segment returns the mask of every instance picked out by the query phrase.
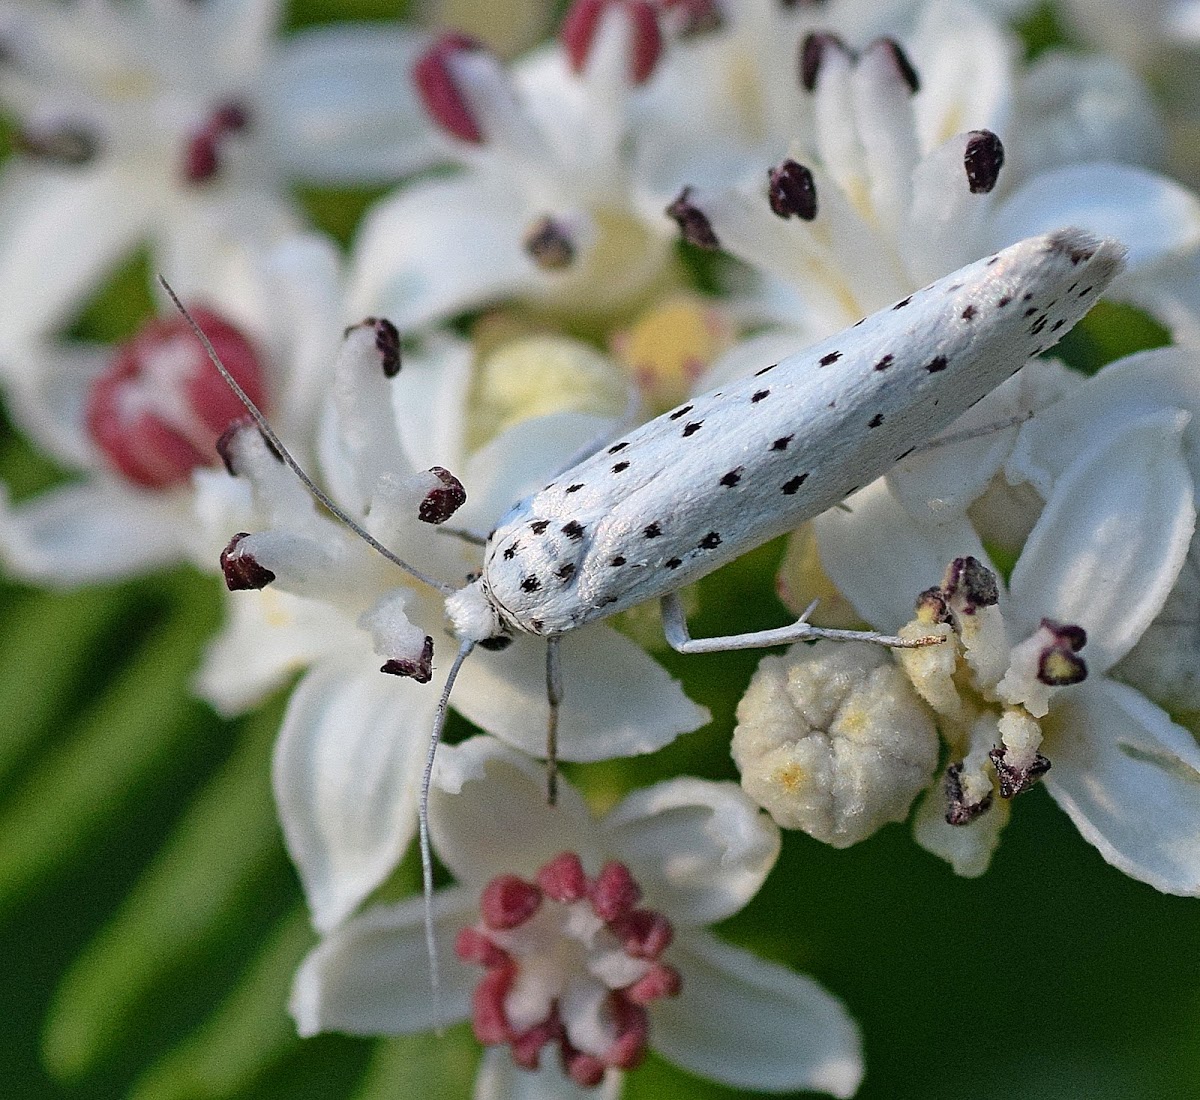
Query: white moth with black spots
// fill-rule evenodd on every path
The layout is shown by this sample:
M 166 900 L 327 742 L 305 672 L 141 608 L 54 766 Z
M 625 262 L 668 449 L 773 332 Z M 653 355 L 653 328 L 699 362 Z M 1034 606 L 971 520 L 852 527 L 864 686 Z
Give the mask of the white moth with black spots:
M 429 750 L 420 801 L 420 839 L 427 907 L 426 930 L 435 997 L 437 976 L 431 909 L 432 869 L 427 826 L 427 799 L 435 751 L 458 670 L 476 645 L 500 649 L 520 633 L 547 638 L 549 785 L 553 800 L 557 712 L 562 692 L 558 645 L 572 630 L 656 597 L 663 601 L 666 640 L 681 653 L 762 647 L 812 638 L 853 638 L 900 646 L 924 644 L 867 632 L 824 630 L 801 620 L 779 629 L 712 639 L 690 639 L 677 595 L 681 587 L 825 510 L 890 468 L 1060 338 L 1087 312 L 1122 267 L 1124 247 L 1076 228 L 1030 238 L 954 272 L 821 343 L 680 406 L 606 446 L 508 510 L 486 541 L 481 575 L 460 589 L 430 577 L 397 558 L 326 497 L 304 473 L 208 345 L 209 354 L 270 443 L 326 508 L 411 576 L 445 594 L 448 623 L 461 645 L 445 681 Z M 384 669 L 428 679 L 433 641 L 427 638 L 423 650 Z M 231 567 L 253 571 L 230 544 Z
M 486 542 L 482 576 L 450 601 L 449 612 L 461 639 L 491 617 L 490 634 L 512 631 L 557 638 L 584 624 L 654 598 L 668 598 L 668 640 L 679 650 L 755 647 L 829 634 L 802 622 L 782 631 L 702 641 L 687 639 L 673 595 L 679 588 L 818 514 L 877 477 L 968 409 L 1036 355 L 1050 347 L 1084 315 L 1122 266 L 1123 247 L 1072 228 L 1028 239 L 938 280 L 857 325 L 740 381 L 692 399 L 607 446 L 508 510 Z

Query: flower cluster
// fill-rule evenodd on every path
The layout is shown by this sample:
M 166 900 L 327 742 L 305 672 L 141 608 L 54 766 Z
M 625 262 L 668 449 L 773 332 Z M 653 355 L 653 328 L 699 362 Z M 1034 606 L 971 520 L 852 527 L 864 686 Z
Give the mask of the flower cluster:
M 93 584 L 185 561 L 224 578 L 227 616 L 196 675 L 196 692 L 226 716 L 248 711 L 297 674 L 274 750 L 276 808 L 319 940 L 297 973 L 290 1007 L 301 1033 L 407 1034 L 468 1020 L 483 1046 L 477 1096 L 615 1094 L 648 1053 L 735 1088 L 853 1095 L 864 1072 L 860 1040 L 846 1009 L 816 983 L 708 931 L 749 905 L 778 858 L 781 825 L 843 848 L 911 815 L 916 841 L 965 876 L 985 873 L 1016 795 L 1042 785 L 1110 864 L 1165 893 L 1200 895 L 1200 748 L 1181 717 L 1200 712 L 1200 197 L 1162 170 L 1169 135 L 1139 74 L 1112 58 L 1050 51 L 1029 62 L 1001 17 L 968 1 L 574 0 L 554 40 L 508 63 L 475 37 L 379 24 L 279 32 L 275 3 L 0 3 L 0 102 L 12 122 L 14 152 L 0 171 L 0 382 L 14 425 L 70 473 L 66 484 L 0 506 L 0 559 L 13 576 L 50 587 Z M 915 643 L 908 649 L 826 641 L 762 659 L 739 708 L 732 750 L 743 785 L 679 775 L 633 791 L 556 780 L 555 767 L 653 754 L 711 719 L 648 648 L 641 612 L 583 608 L 565 636 L 523 619 L 491 593 L 484 551 L 514 504 L 597 451 L 621 468 L 618 438 L 668 407 L 731 384 L 1012 243 L 1069 226 L 1122 241 L 1130 261 L 1105 298 L 1160 325 L 1171 346 L 1127 356 L 1090 375 L 1035 357 L 950 427 L 792 535 L 777 584 L 784 603 L 830 627 L 865 625 Z M 122 342 L 83 344 L 70 329 L 113 273 L 141 253 L 167 276 L 191 320 L 167 301 Z M 306 220 L 299 183 L 389 187 L 366 211 L 345 254 Z M 426 898 L 382 900 L 419 837 Z M 1184 4 L 1158 32 L 1195 33 Z M 434 855 L 455 883 L 432 891 Z M 579 543 L 585 528 L 571 520 L 554 537 Z

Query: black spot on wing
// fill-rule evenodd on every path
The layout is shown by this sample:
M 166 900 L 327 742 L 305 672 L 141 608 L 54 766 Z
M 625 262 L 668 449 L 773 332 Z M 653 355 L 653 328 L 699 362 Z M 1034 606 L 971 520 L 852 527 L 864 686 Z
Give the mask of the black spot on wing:
M 686 425 L 681 433 L 683 438 L 687 438 L 699 431 L 703 424 L 703 420 L 696 422 L 691 422 Z
M 839 360 L 842 356 L 841 351 L 833 351 L 821 357 L 817 364 L 822 367 L 831 365 Z
M 694 406 L 689 404 L 669 414 L 668 419 L 673 421 L 681 418 L 689 412 L 691 411 Z
M 782 451 L 786 450 L 791 441 L 794 439 L 794 433 L 786 436 L 775 439 L 770 448 L 775 451 Z
M 808 473 L 802 473 L 784 483 L 781 488 L 784 495 L 794 495 L 807 479 Z
M 585 528 L 577 520 L 571 520 L 560 529 L 563 533 L 573 540 L 578 540 L 582 538 L 585 532 Z

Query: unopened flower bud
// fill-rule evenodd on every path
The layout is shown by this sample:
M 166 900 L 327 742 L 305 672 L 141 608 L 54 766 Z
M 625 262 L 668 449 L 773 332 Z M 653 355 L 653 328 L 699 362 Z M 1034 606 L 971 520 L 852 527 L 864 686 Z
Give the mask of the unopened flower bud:
M 837 847 L 845 847 L 867 837 L 885 823 L 904 819 L 916 794 L 927 785 L 937 760 L 938 740 L 933 721 L 885 650 L 868 644 L 819 642 L 814 646 L 796 645 L 785 656 L 764 658 L 738 708 L 732 751 L 742 775 L 742 787 L 785 828 L 797 828 Z
M 560 38 L 572 68 L 577 74 L 585 68 L 592 56 L 604 22 L 609 19 L 622 19 L 625 23 L 627 66 L 628 79 L 634 84 L 643 84 L 653 72 L 662 53 L 664 45 L 655 7 L 646 0 L 577 0 L 569 9 L 562 25 Z
M 186 483 L 194 469 L 218 462 L 216 441 L 230 425 L 246 416 L 246 410 L 212 365 L 203 346 L 183 317 L 149 321 L 135 337 L 118 347 L 106 369 L 93 380 L 87 397 L 85 420 L 89 435 L 112 466 L 129 481 L 144 488 L 163 489 Z M 196 307 L 191 313 L 230 372 L 255 404 L 264 405 L 265 387 L 262 369 L 251 345 L 235 327 L 211 310 Z
M 479 42 L 463 34 L 446 34 L 436 41 L 413 66 L 412 79 L 428 114 L 443 130 L 465 142 L 480 144 L 484 139 L 483 132 L 466 92 L 455 70 L 454 60 L 458 55 L 471 52 L 486 52 Z

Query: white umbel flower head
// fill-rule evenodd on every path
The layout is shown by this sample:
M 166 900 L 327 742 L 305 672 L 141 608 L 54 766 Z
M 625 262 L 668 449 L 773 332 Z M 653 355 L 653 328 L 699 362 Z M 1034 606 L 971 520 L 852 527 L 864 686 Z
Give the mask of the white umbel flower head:
M 406 330 L 500 299 L 515 298 L 567 315 L 596 317 L 635 304 L 668 270 L 672 255 L 670 224 L 661 214 L 666 199 L 648 186 L 641 163 L 652 143 L 635 121 L 642 87 L 652 80 L 665 46 L 654 5 L 645 0 L 577 0 L 563 20 L 560 43 L 535 52 L 508 69 L 480 44 L 460 35 L 446 35 L 431 46 L 413 68 L 413 77 L 431 119 L 443 137 L 446 158 L 463 166 L 460 173 L 407 186 L 373 207 L 355 243 L 353 296 L 363 312 L 384 312 Z
M 443 971 L 442 1018 L 435 1018 L 429 988 L 419 901 L 371 908 L 326 937 L 304 962 L 296 978 L 290 1007 L 301 1033 L 407 1034 L 466 1019 L 489 1049 L 482 1061 L 476 1095 L 497 1098 L 524 1095 L 582 1096 L 595 1085 L 613 1097 L 649 1047 L 684 1069 L 735 1088 L 784 1092 L 802 1088 L 850 1097 L 863 1072 L 856 1030 L 840 1004 L 811 980 L 714 938 L 706 927 L 742 909 L 757 891 L 780 851 L 778 830 L 735 785 L 680 777 L 634 793 L 596 820 L 571 786 L 561 787 L 557 806 L 547 806 L 538 765 L 485 737 L 447 748 L 438 761 L 430 805 L 432 843 L 458 884 L 436 893 L 436 933 L 444 957 L 458 954 Z
M 953 627 L 953 666 L 934 648 L 900 658 L 935 713 L 952 755 L 943 790 L 933 791 L 917 814 L 917 839 L 966 874 L 983 873 L 1008 812 L 1009 798 L 1038 778 L 1106 859 L 1127 873 L 1168 893 L 1200 894 L 1200 790 L 1194 780 L 1200 757 L 1194 738 L 1136 690 L 1116 681 L 1110 673 L 1161 611 L 1185 560 L 1195 527 L 1195 492 L 1183 442 L 1191 416 L 1183 409 L 1160 405 L 1131 414 L 1112 430 L 1092 433 L 1055 480 L 1006 586 L 998 583 L 976 532 L 961 512 L 950 512 L 938 523 L 912 517 L 882 479 L 850 498 L 848 511 L 832 510 L 814 521 L 823 565 L 863 618 L 882 630 L 910 617 L 897 590 L 905 577 L 922 592 L 930 579 L 943 578 L 922 601 L 918 620 L 903 629 L 913 635 L 929 632 L 931 622 L 944 621 Z M 946 559 L 956 563 L 944 578 Z
M 236 480 L 215 473 L 203 478 L 205 527 L 223 531 L 222 566 L 233 595 L 231 621 L 211 647 L 200 678 L 203 694 L 226 713 L 243 710 L 302 667 L 307 669 L 291 697 L 274 756 L 274 787 L 288 850 L 299 871 L 316 927 L 326 931 L 345 919 L 394 868 L 416 832 L 416 798 L 440 695 L 463 636 L 483 639 L 459 674 L 449 704 L 477 725 L 535 756 L 546 752 L 546 654 L 538 639 L 496 635 L 495 611 L 466 580 L 479 566 L 478 544 L 439 530 L 443 520 L 469 534 L 486 533 L 508 507 L 567 464 L 582 442 L 611 433 L 615 419 L 574 410 L 616 396 L 619 413 L 627 402 L 611 362 L 603 385 L 585 385 L 597 368 L 590 352 L 574 375 L 579 387 L 556 412 L 519 419 L 505 402 L 475 409 L 471 353 L 465 345 L 442 337 L 401 353 L 396 328 L 377 316 L 350 328 L 336 364 L 312 472 L 336 505 L 388 549 L 434 582 L 431 586 L 405 573 L 323 512 L 251 428 L 237 434 L 228 450 Z M 607 623 L 574 631 L 561 647 L 563 687 L 558 754 L 563 760 L 594 760 L 653 751 L 708 719 L 661 666 Z M 532 374 L 571 371 L 561 344 L 524 340 Z M 546 394 L 529 393 L 532 404 L 545 413 Z M 499 392 L 523 392 L 514 379 Z M 447 612 L 462 636 L 450 633 Z M 508 360 L 494 370 L 512 373 Z
M 1103 136 L 1139 129 L 1140 123 L 1113 124 L 1113 113 L 1129 101 L 1112 89 L 1121 81 L 1105 68 L 1043 63 L 1026 79 L 1014 61 L 1015 45 L 1000 28 L 967 3 L 938 2 L 925 6 L 912 34 L 864 43 L 817 32 L 803 40 L 798 95 L 811 101 L 811 125 L 787 136 L 770 158 L 744 163 L 741 176 L 718 184 L 701 176 L 688 182 L 671 209 L 684 238 L 701 247 L 722 249 L 748 265 L 759 279 L 742 293 L 750 315 L 790 329 L 796 347 L 826 337 L 964 263 L 1027 236 L 1071 223 L 1123 241 L 1130 247 L 1130 274 L 1114 293 L 1135 299 L 1172 326 L 1183 326 L 1176 303 L 1194 295 L 1192 273 L 1184 267 L 1200 248 L 1200 200 L 1175 182 L 1137 166 L 1116 162 L 1128 152 Z M 1135 96 L 1139 116 L 1150 108 Z M 1083 105 L 1102 103 L 1089 116 Z
M 187 323 L 163 297 L 161 315 L 146 321 L 132 337 L 113 346 L 49 340 L 25 348 L 6 395 L 13 420 L 72 476 L 67 483 L 16 503 L 0 503 L 0 557 L 12 574 L 47 586 L 70 586 L 125 577 L 188 560 L 213 570 L 216 551 L 193 516 L 198 481 L 221 464 L 215 444 L 226 429 L 246 412 L 222 381 Z M 307 462 L 324 388 L 323 370 L 335 351 L 343 311 L 336 251 L 330 242 L 311 236 L 298 236 L 267 249 L 236 249 L 224 262 L 185 273 L 175 286 L 233 373 Z
M 408 86 L 393 75 L 404 71 L 428 39 L 408 29 L 341 25 L 276 39 L 282 5 L 276 0 L 216 0 L 204 3 L 102 0 L 68 4 L 9 0 L 0 6 L 4 62 L 0 69 L 0 102 L 15 121 L 17 151 L 0 176 L 0 353 L 66 322 L 120 260 L 149 244 L 156 268 L 177 279 L 237 241 L 271 242 L 298 226 L 298 213 L 286 190 L 292 181 L 381 183 L 429 162 L 433 136 Z

